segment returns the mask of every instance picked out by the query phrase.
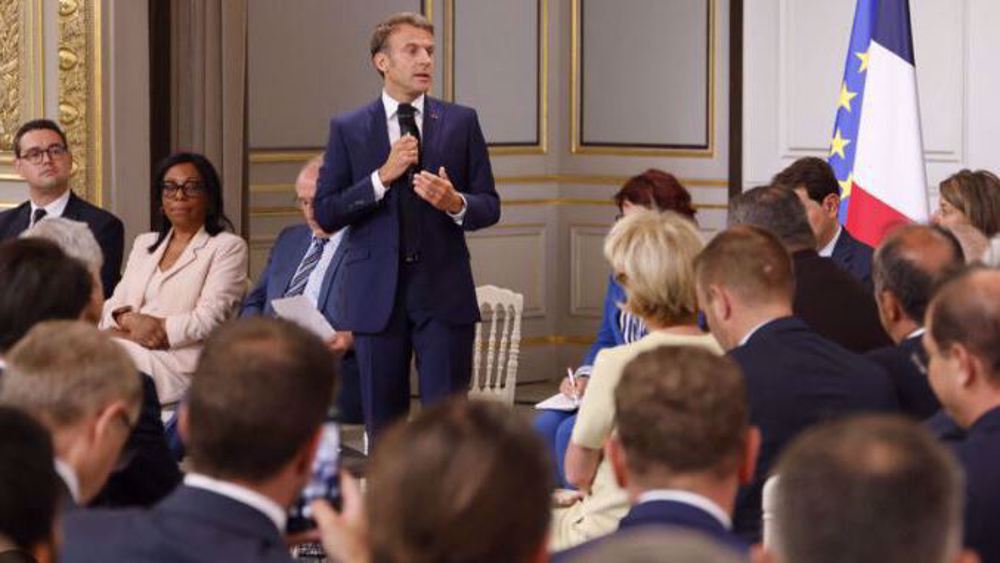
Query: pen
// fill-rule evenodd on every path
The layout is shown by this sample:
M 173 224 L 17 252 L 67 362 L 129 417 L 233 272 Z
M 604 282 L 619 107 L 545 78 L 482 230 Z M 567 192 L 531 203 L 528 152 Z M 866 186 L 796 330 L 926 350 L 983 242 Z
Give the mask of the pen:
M 574 403 L 578 405 L 579 401 L 579 397 L 577 396 L 576 385 L 576 380 L 573 369 L 567 366 L 567 373 L 571 386 L 573 390 L 571 397 L 573 399 Z

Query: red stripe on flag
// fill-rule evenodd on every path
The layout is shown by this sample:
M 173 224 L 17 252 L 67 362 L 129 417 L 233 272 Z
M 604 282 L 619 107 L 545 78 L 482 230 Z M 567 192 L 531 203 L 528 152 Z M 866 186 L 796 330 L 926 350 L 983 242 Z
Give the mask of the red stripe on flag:
M 848 219 L 846 228 L 853 236 L 872 247 L 876 247 L 887 233 L 897 226 L 910 223 L 910 219 L 895 209 L 868 193 L 856 183 L 853 183 L 848 203 Z

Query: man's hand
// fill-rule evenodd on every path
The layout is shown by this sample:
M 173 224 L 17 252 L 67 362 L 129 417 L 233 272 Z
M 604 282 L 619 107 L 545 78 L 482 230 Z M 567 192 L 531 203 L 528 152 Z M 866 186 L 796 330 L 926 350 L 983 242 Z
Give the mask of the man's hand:
M 386 188 L 390 187 L 391 183 L 403 175 L 410 166 L 417 164 L 419 155 L 419 143 L 417 139 L 411 135 L 405 135 L 392 144 L 391 151 L 386 161 L 378 171 L 379 179 Z
M 324 500 L 314 501 L 311 505 L 325 551 L 331 559 L 344 563 L 368 563 L 371 558 L 368 542 L 368 530 L 362 496 L 358 481 L 345 471 L 341 471 L 342 510 L 339 514 Z
M 119 319 L 119 324 L 128 334 L 126 338 L 135 342 L 148 349 L 169 349 L 169 342 L 166 332 L 164 319 L 140 313 L 129 312 L 122 315 Z
M 422 171 L 414 177 L 413 183 L 415 192 L 423 199 L 439 210 L 452 214 L 460 213 L 465 203 L 451 182 L 443 165 L 439 170 L 438 175 L 426 171 Z
M 338 356 L 342 355 L 354 347 L 353 333 L 350 331 L 338 331 L 335 336 L 326 342 L 327 346 L 334 354 Z
M 589 381 L 589 377 L 583 376 L 579 376 L 575 378 L 575 386 L 568 377 L 564 378 L 560 385 L 559 389 L 562 394 L 568 397 L 580 400 L 583 398 L 587 385 Z

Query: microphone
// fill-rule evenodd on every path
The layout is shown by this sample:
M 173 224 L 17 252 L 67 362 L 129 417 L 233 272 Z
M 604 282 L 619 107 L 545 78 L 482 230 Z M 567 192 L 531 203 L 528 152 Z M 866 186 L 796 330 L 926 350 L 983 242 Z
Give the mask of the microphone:
M 408 174 L 412 175 L 418 173 L 420 168 L 419 164 L 422 157 L 420 132 L 415 121 L 415 107 L 410 104 L 399 104 L 397 113 L 401 136 L 411 135 L 417 140 L 418 146 L 418 163 L 410 167 Z

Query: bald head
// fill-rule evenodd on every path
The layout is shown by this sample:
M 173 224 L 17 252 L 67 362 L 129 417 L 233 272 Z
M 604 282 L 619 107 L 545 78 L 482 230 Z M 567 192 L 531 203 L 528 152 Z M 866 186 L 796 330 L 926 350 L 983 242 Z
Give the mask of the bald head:
M 876 293 L 880 300 L 884 299 L 883 292 L 891 293 L 899 303 L 903 313 L 908 319 L 917 324 L 922 324 L 924 315 L 934 291 L 943 279 L 962 268 L 964 264 L 963 254 L 960 245 L 953 235 L 944 229 L 920 225 L 908 225 L 896 230 L 884 239 L 876 251 L 873 263 L 873 276 Z
M 927 314 L 929 332 L 937 349 L 945 350 L 956 344 L 963 346 L 973 356 L 979 360 L 986 376 L 995 385 L 1000 385 L 1000 334 L 1000 270 L 989 268 L 973 267 L 947 282 L 942 286 L 930 304 Z
M 323 162 L 323 155 L 318 155 L 310 160 L 300 171 L 295 182 L 296 199 L 299 207 L 307 223 L 313 232 L 319 236 L 325 236 L 327 235 L 319 225 L 315 218 L 313 203 L 315 197 L 319 172 L 321 166 Z

